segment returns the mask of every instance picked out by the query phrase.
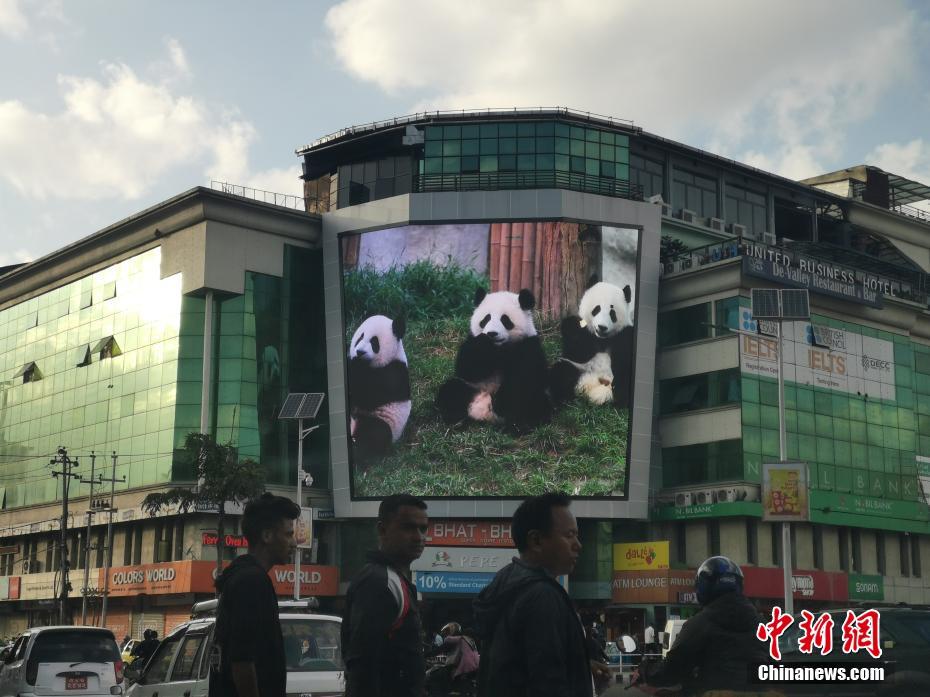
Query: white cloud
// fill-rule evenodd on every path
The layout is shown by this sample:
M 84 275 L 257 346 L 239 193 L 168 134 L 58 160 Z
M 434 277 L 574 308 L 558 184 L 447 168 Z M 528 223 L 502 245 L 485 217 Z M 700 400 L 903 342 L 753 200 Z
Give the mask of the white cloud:
M 299 166 L 294 167 L 272 168 L 254 174 L 246 180 L 245 185 L 258 190 L 280 193 L 301 197 L 303 196 L 303 181 L 299 178 L 301 173 Z
M 11 38 L 19 38 L 25 35 L 29 27 L 29 23 L 27 18 L 20 6 L 19 0 L 0 0 L 0 35 L 5 35 Z
M 877 166 L 889 172 L 930 184 L 930 142 L 924 141 L 921 137 L 905 143 L 886 143 L 878 146 L 867 155 L 866 162 Z
M 519 106 L 567 106 L 633 120 L 650 132 L 696 143 L 737 159 L 764 156 L 767 163 L 786 176 L 813 175 L 843 147 L 845 127 L 873 113 L 893 74 L 898 85 L 912 77 L 917 25 L 905 2 L 818 2 L 747 3 L 734 0 L 687 2 L 538 0 L 534 2 L 415 0 L 400 5 L 390 0 L 346 0 L 328 11 L 326 22 L 335 56 L 349 73 L 395 96 L 409 95 L 414 109 L 448 109 Z
M 31 262 L 35 257 L 30 251 L 24 248 L 20 248 L 12 251 L 0 251 L 0 267 L 12 265 L 15 264 Z
M 99 77 L 60 76 L 58 86 L 65 106 L 59 113 L 44 113 L 33 110 L 19 100 L 0 101 L 0 178 L 7 180 L 21 195 L 34 198 L 101 199 L 113 197 L 128 199 L 137 198 L 173 169 L 188 166 L 201 167 L 207 176 L 233 181 L 248 176 L 248 149 L 255 136 L 254 127 L 234 111 L 221 112 L 194 97 L 172 92 L 170 81 L 146 81 L 125 64 L 105 64 Z M 187 66 L 180 43 L 169 44 L 170 61 L 178 68 Z

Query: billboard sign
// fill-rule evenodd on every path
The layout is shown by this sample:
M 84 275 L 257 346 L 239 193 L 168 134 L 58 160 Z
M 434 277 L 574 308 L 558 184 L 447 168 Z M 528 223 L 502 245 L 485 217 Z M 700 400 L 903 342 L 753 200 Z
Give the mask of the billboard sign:
M 430 572 L 420 571 L 414 573 L 414 582 L 419 592 L 424 593 L 465 594 L 476 594 L 489 584 L 494 577 L 494 573 L 486 573 Z
M 896 396 L 894 349 L 893 342 L 868 336 L 846 329 L 823 327 L 811 322 L 791 322 L 783 321 L 784 378 L 786 382 L 823 388 L 853 395 L 861 395 L 894 401 Z M 741 372 L 775 379 L 777 375 L 778 343 L 776 338 L 743 334 L 739 337 L 740 347 Z M 756 328 L 748 308 L 741 308 L 740 327 L 753 332 Z
M 627 498 L 629 448 L 635 352 L 640 236 L 638 229 L 563 221 L 549 222 L 412 225 L 339 235 L 346 391 L 346 429 L 352 498 L 372 500 L 400 491 L 430 498 L 522 498 L 540 489 L 536 483 L 571 492 L 575 498 Z
M 762 463 L 762 521 L 777 522 L 809 521 L 809 488 L 807 463 L 791 462 L 789 463 Z
M 298 548 L 307 549 L 312 548 L 313 532 L 313 509 L 309 507 L 301 507 L 301 516 L 294 521 L 294 537 Z
M 515 555 L 515 549 L 502 548 L 426 547 L 420 558 L 411 563 L 410 569 L 418 571 L 495 572 L 510 563 Z
M 510 520 L 490 521 L 446 520 L 430 520 L 426 541 L 428 545 L 443 546 L 500 547 L 514 548 L 514 543 L 512 537 Z
M 619 571 L 652 570 L 669 569 L 669 542 L 665 541 L 633 543 L 622 543 L 614 544 L 614 570 Z

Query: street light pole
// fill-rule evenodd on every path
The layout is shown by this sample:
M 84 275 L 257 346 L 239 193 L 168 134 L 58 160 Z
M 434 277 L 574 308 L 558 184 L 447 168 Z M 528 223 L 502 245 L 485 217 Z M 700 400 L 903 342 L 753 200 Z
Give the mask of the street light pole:
M 784 384 L 783 349 L 783 322 L 780 317 L 777 322 L 777 374 L 778 396 L 779 434 L 779 463 L 785 463 L 787 456 Z M 782 555 L 783 581 L 785 612 L 793 617 L 794 611 L 792 579 L 791 540 L 791 523 L 784 520 L 781 524 L 782 528 Z

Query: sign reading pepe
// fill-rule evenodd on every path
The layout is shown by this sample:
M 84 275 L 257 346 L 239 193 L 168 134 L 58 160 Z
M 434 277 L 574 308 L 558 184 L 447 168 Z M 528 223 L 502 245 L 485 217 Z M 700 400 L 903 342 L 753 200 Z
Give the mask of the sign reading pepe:
M 663 570 L 669 568 L 669 541 L 655 541 L 651 542 L 627 543 L 614 544 L 614 571 Z

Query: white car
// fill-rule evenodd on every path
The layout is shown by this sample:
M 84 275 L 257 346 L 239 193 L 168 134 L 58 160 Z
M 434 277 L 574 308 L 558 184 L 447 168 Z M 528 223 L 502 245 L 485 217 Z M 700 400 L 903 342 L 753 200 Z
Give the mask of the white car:
M 28 630 L 18 637 L 0 668 L 0 697 L 20 697 L 69 695 L 83 697 L 98 697 L 123 694 L 123 664 L 115 638 L 111 631 L 103 628 L 75 626 L 39 627 Z
M 315 697 L 342 697 L 345 693 L 340 639 L 341 617 L 297 612 L 285 612 L 289 603 L 284 601 L 279 603 L 282 610 L 279 615 L 283 633 L 287 670 L 287 697 L 298 697 L 311 694 Z M 135 684 L 129 688 L 126 697 L 207 697 L 208 692 L 210 663 L 215 617 L 197 617 L 177 628 L 163 640 Z M 204 606 L 216 601 L 209 601 L 195 605 L 195 613 Z

